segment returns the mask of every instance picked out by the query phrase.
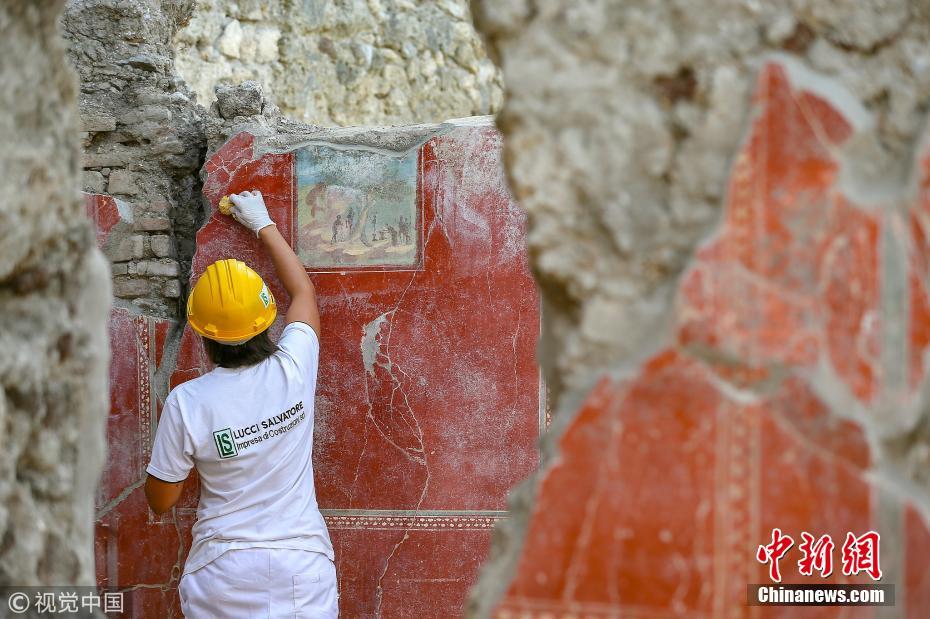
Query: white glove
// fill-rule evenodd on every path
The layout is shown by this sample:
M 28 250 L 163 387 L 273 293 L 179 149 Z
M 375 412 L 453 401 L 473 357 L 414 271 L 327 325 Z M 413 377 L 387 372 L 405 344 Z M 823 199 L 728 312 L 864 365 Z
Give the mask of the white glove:
M 245 191 L 238 194 L 230 194 L 230 200 L 233 204 L 232 211 L 232 216 L 240 223 L 252 231 L 258 236 L 260 230 L 269 225 L 275 225 L 269 215 L 262 196 L 259 191 Z

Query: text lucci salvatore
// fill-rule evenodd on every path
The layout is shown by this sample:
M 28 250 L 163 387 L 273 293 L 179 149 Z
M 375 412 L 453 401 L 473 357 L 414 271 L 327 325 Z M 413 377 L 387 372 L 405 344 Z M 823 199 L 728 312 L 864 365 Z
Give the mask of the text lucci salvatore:
M 255 424 L 234 430 L 233 435 L 233 439 L 240 439 L 250 435 L 258 434 L 262 431 L 273 427 L 299 414 L 303 409 L 303 402 L 300 401 L 288 410 Z

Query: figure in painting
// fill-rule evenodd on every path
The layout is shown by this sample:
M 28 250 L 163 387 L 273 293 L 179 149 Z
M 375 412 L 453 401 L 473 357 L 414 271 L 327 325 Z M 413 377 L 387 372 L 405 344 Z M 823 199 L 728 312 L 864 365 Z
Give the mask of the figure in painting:
M 402 215 L 399 219 L 398 227 L 400 236 L 404 245 L 411 243 L 410 242 L 410 236 L 409 223 L 407 219 Z
M 332 228 L 332 244 L 336 244 L 339 231 L 342 226 L 342 218 L 341 214 L 337 214 L 334 222 Z
M 355 213 L 354 208 L 349 207 L 346 219 L 347 234 L 351 235 L 353 228 Z

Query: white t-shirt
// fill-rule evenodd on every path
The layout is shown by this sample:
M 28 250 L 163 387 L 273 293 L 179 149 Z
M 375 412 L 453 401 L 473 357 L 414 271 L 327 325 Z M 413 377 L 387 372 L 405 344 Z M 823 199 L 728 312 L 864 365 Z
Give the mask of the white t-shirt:
M 333 560 L 333 548 L 315 497 L 312 463 L 314 404 L 320 343 L 313 329 L 302 322 L 292 322 L 284 328 L 275 354 L 255 366 L 233 369 L 219 367 L 200 377 L 180 385 L 169 393 L 156 432 L 148 473 L 169 483 L 184 480 L 195 465 L 200 476 L 201 490 L 192 544 L 184 569 L 185 574 L 206 565 L 228 550 L 255 547 L 301 549 L 323 553 Z

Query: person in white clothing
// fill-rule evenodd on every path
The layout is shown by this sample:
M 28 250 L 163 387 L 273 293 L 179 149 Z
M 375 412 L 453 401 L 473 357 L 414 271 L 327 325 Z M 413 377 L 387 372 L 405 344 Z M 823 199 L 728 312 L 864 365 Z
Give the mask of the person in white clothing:
M 221 260 L 209 266 L 191 291 L 187 307 L 188 323 L 203 338 L 204 348 L 216 369 L 178 386 L 168 395 L 156 431 L 145 489 L 151 510 L 160 515 L 175 506 L 191 469 L 196 467 L 200 481 L 200 496 L 192 543 L 179 585 L 182 610 L 188 619 L 299 617 L 326 619 L 338 617 L 338 595 L 332 543 L 316 501 L 312 463 L 314 404 L 318 364 L 320 321 L 314 286 L 296 255 L 271 220 L 259 191 L 231 195 L 233 217 L 255 233 L 269 253 L 278 276 L 290 296 L 285 328 L 276 344 L 267 333 L 277 314 L 276 300 L 258 274 L 238 259 Z

